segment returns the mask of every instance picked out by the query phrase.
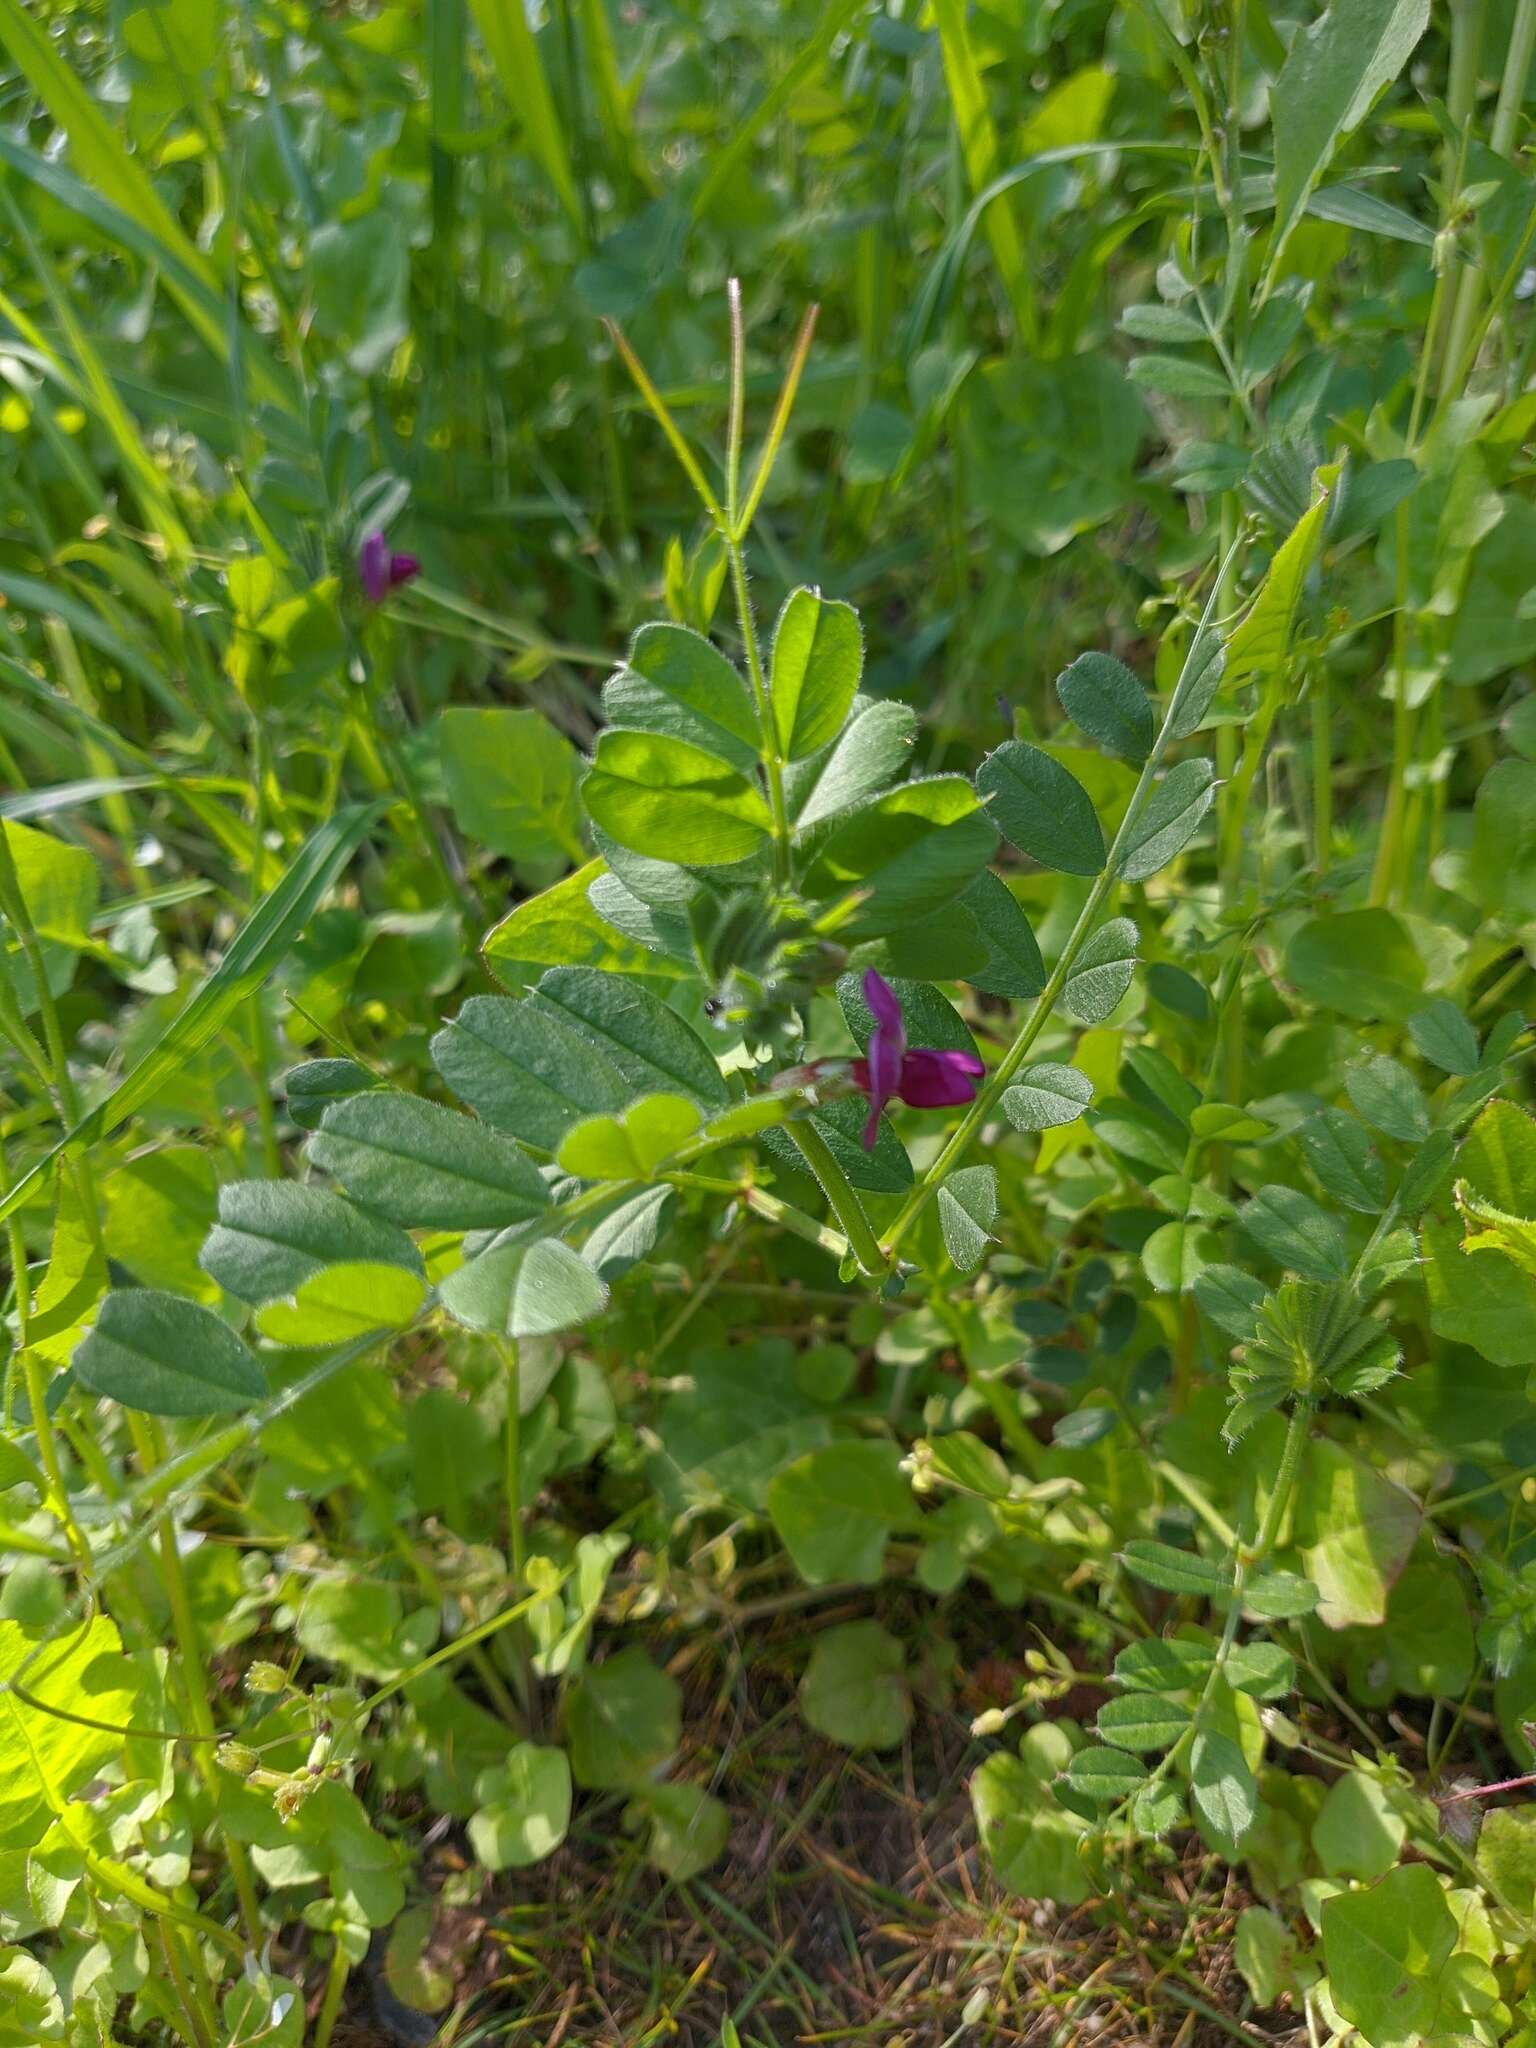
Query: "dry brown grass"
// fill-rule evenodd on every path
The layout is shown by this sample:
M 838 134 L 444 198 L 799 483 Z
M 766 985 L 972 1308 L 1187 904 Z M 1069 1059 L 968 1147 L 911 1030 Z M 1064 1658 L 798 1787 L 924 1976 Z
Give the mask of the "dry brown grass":
M 623 1800 L 587 1801 L 558 1855 L 442 1915 L 438 1952 L 452 1951 L 461 2003 L 439 2040 L 549 2048 L 719 2048 L 733 2020 L 744 2048 L 1076 2048 L 1214 2048 L 1237 2041 L 1273 2045 L 1301 2037 L 1290 2014 L 1246 2019 L 1247 1992 L 1231 1961 L 1232 1928 L 1247 1897 L 1197 1842 L 1129 1881 L 1123 1896 L 1067 1911 L 1006 1896 L 978 1851 L 967 1785 L 985 1750 L 969 1738 L 966 1702 L 921 1701 L 907 1742 L 889 1756 L 852 1756 L 808 1732 L 794 1705 L 793 1676 L 804 1664 L 805 1620 L 789 1616 L 751 1643 L 691 1636 L 673 1665 L 689 1694 L 688 1738 L 677 1775 L 711 1786 L 733 1820 L 727 1853 L 702 1877 L 684 1885 L 660 1878 L 623 1827 Z M 461 1898 L 470 1874 L 452 1836 L 437 1844 L 425 1877 Z M 353 2048 L 396 2048 L 388 2032 Z

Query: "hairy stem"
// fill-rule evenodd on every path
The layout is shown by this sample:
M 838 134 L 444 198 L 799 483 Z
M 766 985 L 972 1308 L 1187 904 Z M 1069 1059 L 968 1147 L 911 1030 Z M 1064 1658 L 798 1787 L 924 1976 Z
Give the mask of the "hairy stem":
M 846 1236 L 851 1251 L 866 1274 L 881 1278 L 890 1271 L 890 1261 L 884 1254 L 858 1196 L 820 1132 L 807 1119 L 784 1126 L 822 1188 Z

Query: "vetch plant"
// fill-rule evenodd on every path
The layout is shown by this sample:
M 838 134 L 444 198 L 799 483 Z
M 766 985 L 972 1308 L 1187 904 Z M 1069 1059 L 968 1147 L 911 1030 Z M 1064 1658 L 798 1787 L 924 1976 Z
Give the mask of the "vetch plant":
M 1426 1257 L 1461 1301 L 1460 1260 L 1496 1258 L 1525 1287 L 1520 1185 L 1496 1163 L 1530 1150 L 1527 1123 L 1490 1101 L 1520 1020 L 1479 1039 L 1452 1004 L 1414 1011 L 1412 1045 L 1457 1079 L 1437 1121 L 1411 1073 L 1383 1051 L 1347 1071 L 1348 1101 L 1287 1115 L 1290 1166 L 1241 1195 L 1276 1142 L 1273 1103 L 1245 1101 L 1235 1049 L 1247 968 L 1276 911 L 1195 902 L 1157 879 L 1202 855 L 1218 782 L 1198 735 L 1230 706 L 1223 677 L 1261 629 L 1283 650 L 1299 596 L 1293 563 L 1331 474 L 1233 620 L 1224 613 L 1239 542 L 1208 565 L 1170 633 L 1179 658 L 1161 700 L 1108 653 L 1081 655 L 1056 682 L 1079 745 L 1007 737 L 975 773 L 912 774 L 915 713 L 865 691 L 860 623 L 847 604 L 798 588 L 762 644 L 746 554 L 811 343 L 805 322 L 756 462 L 745 465 L 745 334 L 733 286 L 727 448 L 718 491 L 643 367 L 615 337 L 728 565 L 742 665 L 678 622 L 644 625 L 602 692 L 605 722 L 579 779 L 566 742 L 549 752 L 550 788 L 581 865 L 512 909 L 485 937 L 485 959 L 508 993 L 471 995 L 429 1042 L 448 1102 L 389 1085 L 350 1054 L 308 1061 L 286 1083 L 312 1177 L 225 1178 L 197 1264 L 212 1294 L 106 1284 L 72 1150 L 82 1129 L 45 974 L 37 975 L 41 1063 L 67 1120 L 57 1259 L 77 1224 L 96 1295 L 68 1334 L 71 1384 L 125 1410 L 150 1509 L 186 1462 L 209 1471 L 245 1431 L 310 1411 L 368 1355 L 417 1328 L 453 1332 L 494 1396 L 497 1441 L 472 1440 L 501 1509 L 479 1554 L 400 1549 L 406 1587 L 296 1577 L 283 1594 L 299 1643 L 343 1682 L 306 1687 L 267 1659 L 251 1664 L 241 1725 L 221 1732 L 194 1681 L 185 1721 L 247 1935 L 263 1922 L 256 1875 L 303 1869 L 309 1923 L 332 1941 L 322 2038 L 373 1929 L 401 1910 L 401 1860 L 356 1796 L 367 1731 L 396 1711 L 430 1714 L 422 1682 L 461 1663 L 495 1708 L 494 1741 L 457 1734 L 482 1761 L 451 1793 L 484 1870 L 525 1869 L 567 1838 L 575 1793 L 614 1794 L 660 1870 L 687 1879 L 720 1853 L 727 1814 L 707 1787 L 673 1771 L 682 1738 L 678 1686 L 638 1644 L 593 1661 L 593 1633 L 644 1503 L 575 1536 L 544 1527 L 541 1497 L 614 1436 L 613 1397 L 583 1346 L 640 1312 L 671 1232 L 707 1218 L 719 1285 L 741 1234 L 766 1227 L 834 1260 L 898 1367 L 883 1421 L 839 1402 L 854 1354 L 827 1345 L 828 1397 L 787 1345 L 700 1350 L 656 1416 L 657 1493 L 683 1520 L 724 1504 L 769 1523 L 808 1587 L 879 1582 L 895 1549 L 936 1599 L 972 1578 L 999 1601 L 1057 1600 L 1108 1653 L 1094 1740 L 1055 1713 L 1076 1672 L 1061 1651 L 1029 1653 L 1014 1698 L 972 1717 L 980 1738 L 1031 1725 L 975 1773 L 975 1812 L 1005 1884 L 1074 1903 L 1134 1840 L 1149 1854 L 1186 1826 L 1235 1861 L 1294 1794 L 1265 1747 L 1310 1743 L 1283 1711 L 1307 1671 L 1330 1698 L 1325 1630 L 1377 1619 L 1414 1540 L 1401 1494 L 1325 1433 L 1331 1417 L 1388 1389 L 1402 1360 L 1385 1299 Z M 799 1692 L 810 1725 L 851 1748 L 889 1749 L 911 1726 L 916 1679 L 901 1641 L 872 1619 L 824 1635 Z M 39 1493 L 59 1518 L 82 1590 L 103 1566 L 73 1514 L 34 1323 L 27 1350 Z M 1523 1578 L 1491 1564 L 1483 1636 L 1502 1679 L 1519 1669 Z M 60 1632 L 16 1641 L 11 1696 L 46 1717 Z M 1412 1797 L 1392 1774 L 1351 1763 L 1343 1786 L 1401 1840 Z M 1148 941 L 1172 1050 L 1124 1034 Z M 1052 1236 L 1077 1203 L 1104 1203 L 1117 1264 Z M 416 573 L 371 532 L 358 568 L 373 603 Z M 161 1549 L 185 1669 L 202 1665 L 174 1546 Z M 1380 1871 L 1320 1817 L 1313 1832 L 1330 1879 Z M 89 1868 L 97 1911 L 137 1898 L 180 1939 L 171 1902 L 146 1903 L 102 1862 Z M 335 855 L 319 837 L 283 917 L 300 917 Z M 127 1692 L 94 1702 L 88 1724 L 126 1740 L 135 1714 Z M 6 913 L 34 957 L 20 873 L 0 874 Z M 460 1480 L 421 1452 L 418 1492 L 452 1503 Z M 1231 1451 L 1163 1450 L 1198 1414 Z M 214 1993 L 185 1962 L 166 1981 L 191 2014 Z M 1437 1240 L 1454 1168 L 1465 1246 Z M 392 1517 L 364 1460 L 353 1479 L 384 1530 Z M 1051 1401 L 1084 1382 L 1099 1388 L 1042 1430 Z M 1189 1519 L 1148 1512 L 1148 1470 Z M 951 1118 L 943 1132 L 890 1117 L 894 1103 Z M 437 1645 L 443 1585 L 461 1602 L 456 1632 Z M 1356 1908 L 1345 1892 L 1324 1913 L 1325 1944 Z M 173 1458 L 163 1428 L 212 1428 Z M 1097 1605 L 1049 1590 L 1088 1575 Z M 1181 919 L 1192 973 L 1166 957 Z M 92 1642 L 116 1655 L 117 1629 L 100 1615 Z M 1046 904 L 1043 947 L 1021 896 Z
M 1024 2031 L 1065 1998 L 1073 2029 L 1531 2046 L 1536 1129 L 1529 1112 L 1536 881 L 1529 121 L 1536 4 L 1001 8 L 520 9 L 479 0 L 324 9 L 4 0 L 0 620 L 0 2042 L 338 2048 L 354 2018 L 400 2033 L 690 2039 Z M 751 338 L 733 288 L 723 379 L 710 297 L 745 250 L 766 250 Z M 863 1964 L 857 2009 L 817 1943 L 827 1897 Z M 760 341 L 814 299 L 783 376 Z M 985 1854 L 952 1884 L 970 1801 Z

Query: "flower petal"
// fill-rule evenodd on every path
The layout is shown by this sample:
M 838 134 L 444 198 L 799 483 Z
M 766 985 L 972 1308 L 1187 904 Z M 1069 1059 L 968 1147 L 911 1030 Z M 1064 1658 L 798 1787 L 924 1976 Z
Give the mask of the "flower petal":
M 870 1065 L 866 1060 L 858 1059 L 850 1063 L 849 1073 L 856 1086 L 871 1095 L 871 1107 L 862 1138 L 863 1147 L 867 1151 L 873 1150 L 877 1141 L 879 1124 L 888 1096 L 877 1096 L 873 1093 Z
M 389 594 L 414 578 L 420 572 L 420 563 L 414 555 L 404 552 L 392 552 L 382 531 L 375 530 L 365 536 L 359 548 L 358 573 L 365 596 L 374 605 L 382 603 Z
M 368 602 L 375 604 L 382 602 L 390 587 L 390 553 L 384 534 L 378 530 L 365 535 L 360 547 L 358 561 L 359 577 Z
M 899 1089 L 906 1042 L 901 1007 L 895 993 L 878 973 L 868 969 L 864 978 L 865 999 L 876 1021 L 867 1048 L 868 1079 L 865 1083 L 875 1108 L 876 1119 L 886 1103 Z M 873 1148 L 873 1123 L 865 1138 L 866 1149 Z
M 872 1098 L 870 1112 L 862 1136 L 863 1149 L 867 1152 L 872 1152 L 877 1144 L 883 1108 L 882 1102 Z
M 910 1107 L 925 1108 L 950 1107 L 967 1103 L 975 1099 L 977 1081 L 986 1070 L 978 1055 L 965 1051 L 918 1048 L 908 1052 L 903 1059 L 896 1093 Z
M 867 969 L 863 978 L 863 990 L 865 1001 L 877 1026 L 904 1040 L 904 1024 L 900 1002 L 894 990 L 876 970 Z

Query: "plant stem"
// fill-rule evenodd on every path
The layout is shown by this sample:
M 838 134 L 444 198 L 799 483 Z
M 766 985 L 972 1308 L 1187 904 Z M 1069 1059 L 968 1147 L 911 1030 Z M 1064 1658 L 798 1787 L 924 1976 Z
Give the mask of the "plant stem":
M 1311 1402 L 1299 1401 L 1291 1414 L 1272 1493 L 1257 1538 L 1252 1545 L 1235 1544 L 1232 1554 L 1233 1580 L 1222 1636 L 1187 1727 L 1138 1791 L 1136 1797 L 1143 1797 L 1184 1761 L 1201 1731 L 1203 1717 L 1213 1700 L 1234 1647 L 1241 1616 L 1243 1594 L 1251 1571 L 1267 1557 L 1278 1539 L 1299 1472 L 1312 1412 Z
M 741 542 L 733 533 L 725 537 L 738 616 L 747 663 L 748 675 L 759 725 L 761 753 L 766 776 L 770 808 L 775 882 L 782 888 L 788 887 L 790 876 L 790 829 L 783 780 L 783 763 L 768 685 L 764 672 Z
M 1249 1569 L 1265 1560 L 1277 1542 L 1299 1471 L 1312 1415 L 1312 1404 L 1307 1401 L 1298 1401 L 1291 1414 L 1274 1485 L 1261 1528 L 1254 1544 L 1238 1553 L 1240 1565 Z
M 20 1347 L 24 1365 L 28 1398 L 40 1461 L 50 1489 L 51 1504 L 79 1573 L 82 1591 L 89 1585 L 92 1565 L 90 1547 L 75 1519 L 58 1456 L 57 1442 L 47 1407 L 47 1381 L 40 1356 L 28 1347 L 23 1333 Z M 21 1303 L 26 1287 L 24 1269 L 17 1269 L 17 1302 Z M 19 1319 L 25 1328 L 24 1314 Z
M 850 1256 L 850 1244 L 845 1234 L 839 1233 L 763 1188 L 748 1183 L 740 1189 L 741 1198 L 756 1214 L 829 1252 L 840 1261 Z
M 1326 876 L 1330 868 L 1333 825 L 1331 687 L 1325 663 L 1316 663 L 1313 669 L 1310 685 L 1311 749 L 1311 788 L 1314 836 L 1314 864 L 1319 877 Z
M 851 1250 L 865 1274 L 882 1278 L 890 1272 L 890 1261 L 881 1248 L 857 1194 L 821 1134 L 809 1119 L 790 1123 L 785 1128 L 818 1181 L 847 1238 Z
M 340 2010 L 351 1967 L 342 1942 L 338 1939 L 333 1949 L 323 2000 L 317 2020 L 313 2048 L 328 2048 Z
M 1496 156 L 1510 158 L 1536 43 L 1536 0 L 1517 0 L 1488 146 Z M 1463 0 L 1453 8 L 1452 72 L 1446 109 L 1466 134 L 1472 117 L 1478 64 L 1484 33 L 1485 0 Z M 1454 400 L 1475 355 L 1473 327 L 1482 280 L 1480 268 L 1469 263 L 1461 278 L 1443 363 L 1437 410 Z M 1468 53 L 1463 57 L 1460 46 L 1464 40 Z
M 745 340 L 740 280 L 733 277 L 728 281 L 727 295 L 730 330 L 730 371 L 726 474 L 726 511 L 728 524 L 733 532 L 738 528 L 740 467 L 744 425 L 745 397 Z
M 498 1339 L 506 1376 L 505 1468 L 504 1482 L 508 1529 L 508 1563 L 514 1592 L 520 1597 L 526 1591 L 525 1578 L 526 1557 L 521 1476 L 521 1395 L 518 1347 L 514 1341 Z M 526 1629 L 519 1627 L 513 1636 L 520 1668 L 523 1713 L 529 1723 L 530 1733 L 536 1734 L 536 1685 Z
M 215 2036 L 208 2022 L 212 2015 L 206 2015 L 181 1965 L 176 1932 L 170 1924 L 160 1921 L 156 1928 L 163 1961 L 183 2016 L 187 2038 L 194 2048 L 215 2048 Z
M 1445 195 L 1442 227 L 1449 226 L 1456 213 L 1471 130 L 1486 23 L 1486 0 L 1450 0 L 1451 49 L 1445 111 L 1457 140 L 1453 162 L 1448 165 L 1443 180 Z M 1450 380 L 1475 316 L 1481 281 L 1477 264 L 1468 262 L 1462 270 L 1456 288 L 1449 331 L 1441 365 L 1440 403 L 1450 395 Z M 1423 344 L 1426 364 L 1435 329 L 1433 317 Z
M 183 1570 L 174 1519 L 166 1519 L 159 1536 L 160 1570 L 176 1640 L 183 1694 L 194 1734 L 201 1739 L 191 1745 L 194 1766 L 217 1804 L 219 1770 L 212 1753 L 217 1730 L 208 1693 L 204 1653 Z M 244 1846 L 224 1832 L 225 1854 L 249 1941 L 258 1948 L 262 1939 L 259 1909 Z M 156 1423 L 130 1409 L 127 1418 L 141 1470 L 146 1476 L 163 1462 L 163 1446 Z
M 1183 677 L 1170 698 L 1169 705 L 1101 870 L 1054 966 L 1022 1027 L 933 1162 L 918 1179 L 886 1235 L 886 1251 L 891 1254 L 947 1176 L 958 1165 L 981 1127 L 993 1115 L 1002 1093 L 1017 1072 L 1049 1020 L 1078 957 L 1096 925 L 1099 913 L 1118 881 L 1121 850 L 1136 825 L 1149 798 L 1164 755 L 1173 738 L 1174 711 L 1179 705 Z M 1236 537 L 1226 551 L 1189 650 L 1193 657 L 1217 610 L 1239 542 Z
M 1406 779 L 1412 756 L 1413 720 L 1407 697 L 1408 518 L 1406 505 L 1399 505 L 1395 515 L 1396 547 L 1392 674 L 1393 750 L 1391 771 L 1368 899 L 1373 907 L 1387 906 L 1394 893 L 1406 807 Z

